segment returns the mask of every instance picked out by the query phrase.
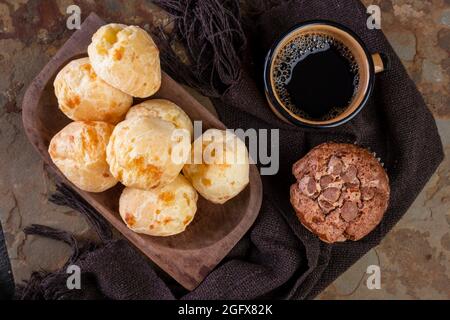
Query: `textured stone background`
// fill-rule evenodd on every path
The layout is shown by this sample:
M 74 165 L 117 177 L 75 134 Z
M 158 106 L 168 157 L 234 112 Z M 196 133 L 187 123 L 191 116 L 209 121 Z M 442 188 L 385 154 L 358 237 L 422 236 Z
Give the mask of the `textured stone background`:
M 450 299 L 450 89 L 450 0 L 364 0 L 365 5 L 378 4 L 382 9 L 382 28 L 425 98 L 436 119 L 445 147 L 446 159 L 404 218 L 384 240 L 380 245 L 369 253 L 321 294 L 319 298 L 346 299 L 414 299 L 425 298 Z M 33 223 L 40 223 L 74 232 L 81 238 L 94 237 L 84 220 L 71 210 L 54 206 L 46 200 L 54 188 L 54 183 L 37 154 L 28 142 L 22 129 L 21 114 L 21 103 L 25 89 L 33 78 L 73 32 L 65 29 L 66 7 L 74 3 L 81 6 L 84 17 L 92 10 L 108 21 L 140 25 L 147 28 L 167 22 L 167 18 L 150 1 L 92 0 L 0 0 L 0 202 L 0 220 L 3 225 L 16 283 L 28 278 L 31 271 L 41 269 L 50 270 L 58 268 L 65 260 L 68 254 L 66 246 L 51 240 L 23 236 L 22 228 Z M 368 290 L 366 284 L 366 268 L 373 264 L 381 266 L 382 290 Z

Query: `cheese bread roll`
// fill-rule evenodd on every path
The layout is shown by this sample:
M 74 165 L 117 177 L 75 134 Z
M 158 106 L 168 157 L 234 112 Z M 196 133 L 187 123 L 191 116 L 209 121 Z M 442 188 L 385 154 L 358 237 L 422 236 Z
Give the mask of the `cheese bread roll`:
M 98 77 L 91 65 L 88 57 L 71 61 L 61 70 L 56 77 L 54 83 L 55 94 L 57 98 L 60 110 L 69 118 L 76 121 L 104 121 L 113 124 L 115 124 L 122 120 L 133 103 L 133 98 L 129 95 L 111 86 Z
M 195 141 L 191 152 L 192 154 L 190 163 L 186 164 L 183 169 L 183 173 L 187 179 L 191 182 L 196 190 L 206 199 L 214 203 L 222 204 L 236 196 L 246 187 L 249 182 L 249 161 L 247 148 L 243 142 L 235 135 L 229 132 L 214 129 L 210 129 Z
M 191 146 L 189 135 L 178 135 L 177 130 L 173 124 L 154 117 L 135 117 L 137 118 L 128 119 L 118 124 L 114 130 L 107 148 L 107 162 L 109 163 L 112 174 L 126 186 L 146 190 L 169 184 L 177 177 L 189 156 Z M 184 129 L 182 133 L 186 133 Z
M 106 147 L 114 128 L 113 125 L 103 122 L 72 122 L 54 136 L 49 145 L 49 153 L 52 160 L 66 178 L 82 190 L 90 192 L 102 192 L 116 185 L 118 181 L 113 176 L 106 161 Z
M 197 209 L 197 203 L 198 197 L 197 193 L 190 183 L 180 174 L 174 181 L 166 186 L 147 191 L 138 189 L 129 188 L 125 188 L 120 198 L 119 211 L 122 218 L 129 228 L 136 232 L 156 236 L 168 236 L 177 234 L 183 232 L 193 219 Z
M 159 89 L 161 82 L 161 73 L 159 51 L 153 40 L 147 32 L 139 27 L 135 26 L 128 26 L 120 24 L 109 24 L 102 27 L 93 35 L 92 42 L 88 48 L 88 54 L 95 72 L 105 81 L 114 87 L 126 93 L 135 97 L 144 98 L 151 96 Z

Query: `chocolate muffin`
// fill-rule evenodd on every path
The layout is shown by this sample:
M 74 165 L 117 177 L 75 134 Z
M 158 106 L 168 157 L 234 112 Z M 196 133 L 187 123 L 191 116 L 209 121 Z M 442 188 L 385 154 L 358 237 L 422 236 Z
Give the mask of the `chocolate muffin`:
M 290 194 L 291 202 L 301 223 L 312 232 L 319 236 L 322 241 L 331 243 L 349 240 L 358 241 L 372 231 L 380 222 L 388 206 L 390 190 L 388 177 L 383 167 L 371 153 L 367 150 L 351 144 L 333 143 L 325 143 L 314 148 L 303 158 L 293 165 L 293 173 L 297 181 L 291 188 Z

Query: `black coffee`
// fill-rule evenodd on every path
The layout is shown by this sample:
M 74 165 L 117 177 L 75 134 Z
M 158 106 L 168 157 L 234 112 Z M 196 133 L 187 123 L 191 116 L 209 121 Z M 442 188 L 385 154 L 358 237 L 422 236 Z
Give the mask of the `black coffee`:
M 328 120 L 338 117 L 350 104 L 358 89 L 359 81 L 358 66 L 350 50 L 339 41 L 327 35 L 315 34 L 309 34 L 294 38 L 281 49 L 274 62 L 274 78 L 276 93 L 285 107 L 302 117 L 311 120 Z

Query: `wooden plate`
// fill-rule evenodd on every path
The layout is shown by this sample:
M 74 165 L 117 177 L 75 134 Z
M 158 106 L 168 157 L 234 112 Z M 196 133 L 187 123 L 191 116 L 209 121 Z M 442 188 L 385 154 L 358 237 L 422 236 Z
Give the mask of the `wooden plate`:
M 81 29 L 74 33 L 34 80 L 28 88 L 23 101 L 22 117 L 27 136 L 45 161 L 61 178 L 84 198 L 135 246 L 187 289 L 193 290 L 228 253 L 249 229 L 257 217 L 262 201 L 262 183 L 256 166 L 252 165 L 250 172 L 250 184 L 240 195 L 223 205 L 215 205 L 200 197 L 196 216 L 186 231 L 178 235 L 169 237 L 155 237 L 137 234 L 128 229 L 120 217 L 118 211 L 118 201 L 123 185 L 99 194 L 89 193 L 78 189 L 63 177 L 61 172 L 53 165 L 47 150 L 52 137 L 71 121 L 58 109 L 52 81 L 60 69 L 71 60 L 78 57 L 85 56 L 93 34 L 99 27 L 106 23 L 93 13 L 84 22 Z M 169 99 L 184 109 L 192 120 L 202 120 L 204 130 L 211 128 L 225 129 L 225 126 L 177 83 L 167 75 L 163 73 L 161 90 L 153 97 Z

